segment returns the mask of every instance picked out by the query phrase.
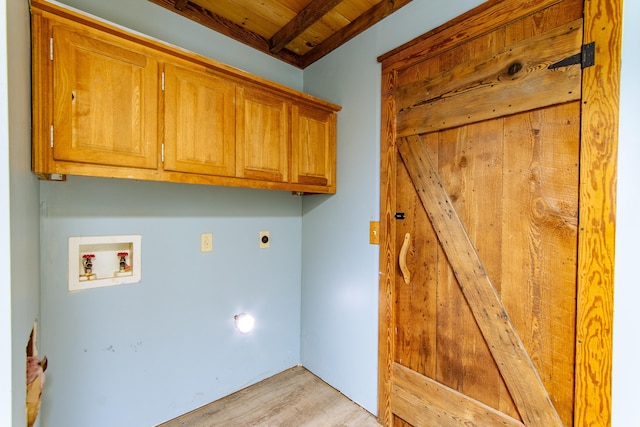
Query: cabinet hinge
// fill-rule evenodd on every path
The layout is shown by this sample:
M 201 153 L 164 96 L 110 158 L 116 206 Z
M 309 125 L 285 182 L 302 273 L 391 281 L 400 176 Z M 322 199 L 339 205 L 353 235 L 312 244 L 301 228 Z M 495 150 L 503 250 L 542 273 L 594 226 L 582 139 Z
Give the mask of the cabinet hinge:
M 53 62 L 53 39 L 51 36 L 49 44 L 50 52 L 49 58 L 51 62 L 52 60 Z
M 161 75 L 161 90 L 164 91 L 165 89 L 165 72 L 163 71 Z
M 50 127 L 50 148 L 53 148 L 54 146 L 54 128 L 52 124 Z
M 566 58 L 548 66 L 548 69 L 555 69 L 568 66 L 577 64 L 581 64 L 582 69 L 590 67 L 595 65 L 595 42 L 591 42 L 582 46 L 581 52 Z
M 165 154 L 165 147 L 164 142 L 161 146 L 161 160 L 164 164 Z

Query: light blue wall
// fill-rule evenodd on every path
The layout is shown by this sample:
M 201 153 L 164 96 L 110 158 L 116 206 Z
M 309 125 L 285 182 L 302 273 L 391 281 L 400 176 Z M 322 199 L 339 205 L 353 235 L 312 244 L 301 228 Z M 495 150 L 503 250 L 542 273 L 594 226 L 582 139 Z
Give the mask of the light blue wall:
M 640 98 L 640 83 L 638 79 L 640 40 L 640 2 L 628 0 L 624 2 L 623 28 L 623 65 L 622 69 L 618 178 L 616 253 L 614 316 L 613 390 L 613 427 L 640 426 L 640 413 L 637 406 L 640 401 L 640 334 L 638 327 L 640 320 L 638 305 L 640 294 L 638 268 L 640 233 L 640 189 L 640 146 L 639 142 L 640 128 L 640 108 L 637 103 Z
M 300 259 L 301 233 L 300 200 L 287 192 L 225 188 L 192 185 L 71 177 L 66 183 L 43 182 L 41 186 L 42 316 L 43 346 L 51 362 L 48 382 L 43 402 L 44 425 L 74 427 L 149 426 L 172 418 L 295 365 L 299 363 L 300 307 Z M 136 234 L 142 235 L 142 279 L 140 283 L 70 293 L 67 289 L 67 241 L 70 236 Z M 244 311 L 251 312 L 256 318 L 256 328 L 250 335 L 242 336 L 233 328 L 233 315 Z M 214 252 L 200 253 L 200 235 L 203 231 L 214 234 Z M 271 231 L 271 249 L 259 249 L 258 237 L 261 230 Z
M 0 246 L 0 425 L 12 426 L 12 401 L 11 397 L 13 368 L 12 361 L 11 299 L 10 242 L 10 213 L 8 208 L 10 200 L 9 181 L 10 174 L 9 165 L 9 146 L 8 79 L 7 68 L 8 48 L 7 37 L 3 36 L 0 45 L 0 195 Z M 7 7 L 6 0 L 0 0 L 0 34 L 7 35 Z
M 10 0 L 0 3 L 3 19 L 7 19 L 5 27 L 0 28 L 3 35 L 0 39 L 5 46 L 1 47 L 0 62 L 1 74 L 7 73 L 7 80 L 2 79 L 0 118 L 2 137 L 0 170 L 2 174 L 0 196 L 1 223 L 0 228 L 0 250 L 2 261 L 0 276 L 0 298 L 3 304 L 10 302 L 11 310 L 1 307 L 0 346 L 4 348 L 0 357 L 2 368 L 10 367 L 12 376 L 5 382 L 4 371 L 0 376 L 0 388 L 11 391 L 13 398 L 8 406 L 8 420 L 4 420 L 5 411 L 0 409 L 0 425 L 26 426 L 25 403 L 25 351 L 31 329 L 39 314 L 39 275 L 37 267 L 39 260 L 38 182 L 31 173 L 30 134 L 30 42 L 28 4 L 25 0 Z M 11 339 L 7 342 L 4 335 L 7 331 L 6 316 L 10 316 Z M 6 352 L 11 352 L 11 361 L 5 365 Z
M 286 192 L 71 177 L 64 183 L 41 182 L 42 348 L 50 359 L 47 388 L 43 398 L 42 418 L 45 425 L 72 427 L 146 426 L 165 421 L 300 363 L 301 199 Z M 145 1 L 111 0 L 70 0 L 65 3 L 108 20 L 294 88 L 301 88 L 302 72 Z M 69 236 L 142 234 L 142 281 L 138 284 L 68 293 L 67 288 L 67 243 Z M 258 318 L 255 332 L 247 336 L 238 336 L 233 327 L 233 315 L 243 311 L 250 311 Z M 214 233 L 214 252 L 199 253 L 199 237 L 204 232 Z M 271 231 L 271 249 L 258 249 L 258 232 Z
M 337 194 L 332 197 L 320 196 L 306 197 L 303 202 L 302 323 L 302 364 L 371 412 L 377 414 L 378 266 L 379 246 L 369 244 L 369 222 L 379 218 L 380 108 L 380 65 L 377 61 L 378 56 L 418 36 L 481 3 L 477 0 L 451 2 L 414 1 L 305 70 L 304 91 L 322 97 L 343 107 L 338 116 L 338 139 Z

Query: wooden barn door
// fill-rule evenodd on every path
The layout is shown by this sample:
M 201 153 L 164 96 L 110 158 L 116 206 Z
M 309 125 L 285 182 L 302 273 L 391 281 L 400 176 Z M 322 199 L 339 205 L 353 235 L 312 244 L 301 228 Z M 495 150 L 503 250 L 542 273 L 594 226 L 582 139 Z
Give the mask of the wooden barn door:
M 388 425 L 439 426 L 574 426 L 576 371 L 580 171 L 581 147 L 581 93 L 583 68 L 592 66 L 594 45 L 583 45 L 583 0 L 548 2 L 491 2 L 503 22 L 461 44 L 390 72 L 387 95 L 393 106 L 393 143 L 389 149 L 395 162 L 382 173 L 385 214 L 394 216 L 382 231 L 391 250 L 382 247 L 381 270 L 392 274 L 381 298 L 381 366 L 381 412 L 381 420 Z M 433 47 L 440 41 L 438 32 L 433 33 Z

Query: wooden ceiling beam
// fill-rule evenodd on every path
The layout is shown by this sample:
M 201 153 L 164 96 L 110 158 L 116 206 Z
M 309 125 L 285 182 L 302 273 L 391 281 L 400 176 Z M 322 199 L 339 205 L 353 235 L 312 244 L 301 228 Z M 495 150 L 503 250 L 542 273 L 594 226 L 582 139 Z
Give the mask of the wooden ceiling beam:
M 187 2 L 187 0 L 177 0 L 175 4 L 175 8 L 181 11 L 182 11 L 186 8 Z
M 192 2 L 186 2 L 185 8 L 181 10 L 176 7 L 179 0 L 148 0 L 151 2 L 189 19 L 255 49 L 277 58 L 296 67 L 300 67 L 299 62 L 300 56 L 286 49 L 282 49 L 278 53 L 272 54 L 269 49 L 269 42 L 264 38 L 238 25 L 233 22 L 198 5 Z
M 329 53 L 351 39 L 401 8 L 412 1 L 410 0 L 383 0 L 357 18 L 348 25 L 333 34 L 300 58 L 299 65 L 303 69 Z
M 338 4 L 343 0 L 314 0 L 309 4 L 299 13 L 273 36 L 269 39 L 270 53 L 277 53 L 293 40 L 309 28 L 313 24 L 324 16 Z

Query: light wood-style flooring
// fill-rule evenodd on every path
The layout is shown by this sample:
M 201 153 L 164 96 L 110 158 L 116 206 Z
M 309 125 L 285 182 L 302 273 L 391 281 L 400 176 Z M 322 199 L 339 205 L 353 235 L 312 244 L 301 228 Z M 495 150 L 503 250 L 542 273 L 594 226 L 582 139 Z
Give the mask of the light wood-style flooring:
M 258 383 L 163 424 L 157 427 L 218 427 L 227 426 L 242 427 L 246 426 L 327 427 L 379 427 L 380 425 L 374 416 L 311 373 L 302 366 L 292 368 Z

